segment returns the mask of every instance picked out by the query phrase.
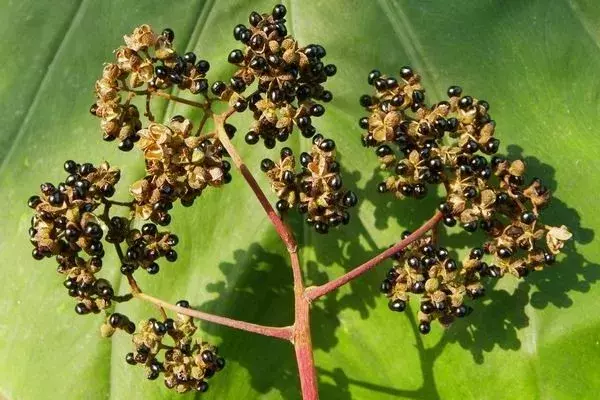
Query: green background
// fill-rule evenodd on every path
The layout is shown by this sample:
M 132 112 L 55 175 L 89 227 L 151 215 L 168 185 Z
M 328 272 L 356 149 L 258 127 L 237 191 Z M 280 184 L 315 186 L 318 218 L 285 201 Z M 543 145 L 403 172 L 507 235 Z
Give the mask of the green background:
M 386 268 L 382 266 L 356 282 L 314 304 L 312 322 L 321 394 L 326 399 L 442 398 L 447 399 L 585 399 L 597 397 L 600 379 L 599 248 L 594 241 L 599 221 L 598 204 L 600 25 L 600 8 L 595 0 L 319 1 L 287 1 L 290 31 L 303 43 L 322 42 L 340 72 L 328 84 L 335 96 L 326 114 L 315 123 L 319 130 L 336 140 L 344 168 L 346 185 L 356 189 L 362 200 L 351 225 L 324 238 L 313 233 L 295 217 L 292 222 L 302 247 L 302 265 L 309 283 L 317 284 L 339 275 L 394 242 L 405 228 L 414 229 L 430 216 L 437 200 L 397 202 L 375 193 L 378 181 L 376 156 L 361 148 L 357 120 L 362 114 L 356 98 L 368 89 L 365 76 L 373 66 L 394 74 L 402 64 L 410 64 L 422 73 L 430 101 L 443 98 L 447 86 L 458 83 L 470 94 L 489 100 L 504 154 L 525 158 L 531 176 L 541 176 L 556 195 L 545 216 L 547 223 L 569 225 L 575 236 L 556 265 L 521 282 L 508 277 L 489 290 L 489 296 L 475 307 L 475 314 L 444 331 L 437 325 L 426 338 L 415 334 L 414 309 L 406 315 L 391 314 L 377 288 Z M 142 369 L 128 366 L 122 359 L 131 346 L 126 335 L 117 335 L 110 341 L 99 337 L 100 316 L 77 317 L 51 261 L 33 262 L 27 232 L 31 213 L 24 203 L 42 181 L 63 179 L 62 162 L 69 158 L 97 163 L 105 159 L 124 170 L 122 187 L 144 173 L 139 152 L 123 153 L 101 140 L 98 121 L 89 115 L 94 82 L 125 34 L 138 24 L 150 23 L 158 30 L 168 26 L 175 30 L 178 50 L 193 50 L 212 63 L 209 79 L 225 78 L 233 71 L 224 59 L 236 45 L 230 31 L 254 9 L 268 12 L 274 3 L 263 1 L 69 1 L 0 0 L 0 202 L 0 395 L 10 399 L 136 399 L 181 398 L 158 383 L 145 381 Z M 282 325 L 292 322 L 291 274 L 283 247 L 240 176 L 234 173 L 234 182 L 223 190 L 208 190 L 192 209 L 176 208 L 171 229 L 181 237 L 179 260 L 153 277 L 139 273 L 140 284 L 146 291 L 173 302 L 185 297 L 200 309 L 259 323 Z M 229 366 L 212 381 L 205 399 L 298 399 L 298 386 L 292 348 L 283 342 L 200 323 L 202 336 L 218 344 Z M 445 233 L 442 243 L 460 252 L 479 241 L 456 229 Z M 234 140 L 254 172 L 265 151 L 260 147 L 247 147 L 240 133 Z M 117 308 L 137 320 L 154 312 L 148 304 L 131 303 Z M 171 116 L 181 108 L 163 102 L 155 111 L 159 118 Z M 103 275 L 120 280 L 114 257 L 107 258 Z M 310 145 L 296 134 L 287 143 L 297 151 Z

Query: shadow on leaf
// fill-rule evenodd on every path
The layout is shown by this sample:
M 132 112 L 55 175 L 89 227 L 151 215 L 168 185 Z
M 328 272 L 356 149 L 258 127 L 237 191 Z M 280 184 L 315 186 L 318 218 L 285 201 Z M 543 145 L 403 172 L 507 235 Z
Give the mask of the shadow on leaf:
M 350 386 L 359 386 L 379 394 L 397 397 L 439 399 L 434 373 L 434 364 L 448 344 L 457 344 L 471 353 L 474 361 L 479 364 L 484 362 L 485 354 L 497 348 L 515 351 L 521 348 L 518 331 L 529 326 L 527 305 L 540 310 L 550 305 L 563 309 L 572 305 L 571 292 L 587 292 L 600 276 L 600 268 L 576 253 L 576 245 L 592 242 L 594 235 L 593 230 L 582 227 L 579 213 L 554 197 L 549 208 L 543 215 L 545 222 L 555 225 L 567 224 L 574 233 L 574 242 L 567 246 L 560 261 L 540 272 L 532 273 L 526 280 L 504 279 L 500 285 L 497 280 L 488 282 L 486 299 L 472 303 L 475 313 L 451 326 L 434 346 L 426 347 L 418 330 L 415 312 L 409 308 L 406 313 L 413 331 L 423 379 L 421 386 L 415 390 L 407 390 L 365 382 L 339 367 L 332 370 L 318 368 L 322 398 L 352 399 Z M 237 250 L 233 255 L 234 261 L 221 263 L 219 267 L 227 280 L 206 286 L 208 291 L 217 295 L 215 299 L 201 305 L 200 309 L 258 323 L 281 326 L 293 322 L 293 291 L 288 258 L 254 243 L 244 250 Z M 299 391 L 296 367 L 291 346 L 284 342 L 204 324 L 203 329 L 221 338 L 225 356 L 249 372 L 253 388 L 262 394 L 276 388 L 284 398 L 297 398 Z M 315 259 L 302 262 L 307 285 L 317 285 L 327 281 L 326 266 L 338 264 L 349 270 L 377 254 L 390 244 L 376 243 L 367 227 L 357 218 L 353 218 L 347 227 L 316 238 L 301 216 L 291 213 L 287 219 L 297 236 L 300 247 L 315 254 Z M 313 303 L 311 315 L 314 349 L 333 352 L 337 343 L 336 330 L 340 325 L 339 313 L 348 309 L 357 311 L 362 319 L 368 318 L 372 309 L 387 306 L 387 301 L 378 291 L 389 262 L 349 284 L 349 289 L 342 294 L 333 293 Z M 377 195 L 376 188 L 381 179 L 376 172 L 363 188 L 356 188 L 361 174 L 344 172 L 345 184 L 357 192 L 363 203 L 374 209 L 375 228 L 379 230 L 391 229 L 392 223 L 414 230 L 431 216 L 440 199 L 434 195 L 422 201 L 399 201 L 390 195 Z M 482 242 L 483 236 L 467 233 L 459 228 L 442 231 L 441 245 L 453 249 L 468 249 Z M 530 176 L 540 176 L 552 191 L 556 187 L 553 168 L 533 157 L 524 157 Z M 509 145 L 508 154 L 509 158 L 523 158 L 521 148 Z M 273 237 L 271 249 L 278 249 L 281 245 Z

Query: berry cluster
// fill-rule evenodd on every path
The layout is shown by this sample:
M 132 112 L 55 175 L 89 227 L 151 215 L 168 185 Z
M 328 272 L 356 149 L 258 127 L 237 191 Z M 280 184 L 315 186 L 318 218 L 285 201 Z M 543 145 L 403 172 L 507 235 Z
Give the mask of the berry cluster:
M 124 263 L 121 267 L 121 272 L 126 275 L 131 274 L 140 267 L 150 274 L 157 274 L 160 268 L 156 261 L 163 256 L 168 262 L 174 262 L 177 258 L 177 252 L 172 248 L 178 244 L 178 237 L 168 232 L 158 232 L 156 224 L 147 223 L 142 226 L 141 231 L 136 229 L 130 231 L 127 240 L 128 247 L 125 256 Z
M 228 84 L 218 81 L 212 86 L 213 93 L 229 101 L 231 106 L 239 112 L 244 111 L 247 107 L 253 112 L 254 122 L 245 139 L 248 144 L 255 144 L 261 139 L 267 148 L 274 148 L 277 141 L 284 142 L 292 132 L 295 124 L 304 136 L 310 138 L 316 133 L 310 117 L 321 117 L 326 109 L 314 100 L 329 102 L 334 96 L 321 85 L 338 71 L 334 64 L 324 64 L 323 59 L 326 55 L 325 49 L 320 45 L 313 44 L 301 47 L 295 39 L 288 35 L 285 23 L 286 8 L 282 5 L 276 5 L 271 14 L 250 13 L 249 26 L 237 25 L 234 30 L 234 37 L 245 46 L 243 50 L 236 49 L 229 54 L 228 61 L 239 68 L 235 73 Z M 256 91 L 246 97 L 241 95 L 254 81 L 258 81 Z
M 565 226 L 553 227 L 542 224 L 538 220 L 540 212 L 550 200 L 550 193 L 537 177 L 525 185 L 525 164 L 520 160 L 508 161 L 505 157 L 497 155 L 487 158 L 498 151 L 499 140 L 494 137 L 495 125 L 488 112 L 490 107 L 487 102 L 463 94 L 459 86 L 451 86 L 448 90 L 449 99 L 427 107 L 419 76 L 408 66 L 400 70 L 400 80 L 382 75 L 377 69 L 370 72 L 368 82 L 375 87 L 375 95 L 362 95 L 360 102 L 371 114 L 367 117 L 360 118 L 359 125 L 367 131 L 361 136 L 365 147 L 376 147 L 376 153 L 383 169 L 391 170 L 392 174 L 379 184 L 378 191 L 382 193 L 391 192 L 400 198 L 424 198 L 430 184 L 444 184 L 446 198 L 439 206 L 445 226 L 453 227 L 459 222 L 464 231 L 473 232 L 480 228 L 488 237 L 482 247 L 473 249 L 470 259 L 464 262 L 460 271 L 448 270 L 447 265 L 457 266 L 454 260 L 448 261 L 434 256 L 431 246 L 425 246 L 405 260 L 407 266 L 400 271 L 397 267 L 383 284 L 382 290 L 392 297 L 390 308 L 401 312 L 407 299 L 406 292 L 425 293 L 421 309 L 422 333 L 428 333 L 431 319 L 438 319 L 447 326 L 455 316 L 463 316 L 462 297 L 465 293 L 474 298 L 483 293 L 479 281 L 480 276 L 502 277 L 507 273 L 520 277 L 526 276 L 530 271 L 542 269 L 544 264 L 552 264 L 564 243 L 572 236 Z M 490 256 L 491 266 L 480 260 L 485 255 Z M 544 237 L 546 242 L 546 250 L 540 242 Z M 446 296 L 451 296 L 452 302 L 447 305 Z
M 59 265 L 57 271 L 67 277 L 64 283 L 69 295 L 77 299 L 76 312 L 81 315 L 110 307 L 113 290 L 109 282 L 104 279 L 99 279 L 95 275 L 102 267 L 102 258 L 105 254 L 101 239 L 104 233 L 99 220 L 94 211 L 107 198 L 113 195 L 120 176 L 120 171 L 110 167 L 106 162 L 96 167 L 89 163 L 78 164 L 70 159 L 63 166 L 68 175 L 65 181 L 56 186 L 50 183 L 41 184 L 41 196 L 36 195 L 31 197 L 28 202 L 29 207 L 35 210 L 29 231 L 30 240 L 34 247 L 32 254 L 33 258 L 40 260 L 46 257 L 55 257 Z
M 217 355 L 217 349 L 205 342 L 198 341 L 192 337 L 197 328 L 190 317 L 178 314 L 177 320 L 168 318 L 163 321 L 152 319 L 140 322 L 138 332 L 133 335 L 133 340 L 135 351 L 126 355 L 126 362 L 132 365 L 143 365 L 146 369 L 146 375 L 149 380 L 155 380 L 163 373 L 165 386 L 180 393 L 184 393 L 193 390 L 204 393 L 208 388 L 206 380 L 210 378 L 218 371 L 222 370 L 225 365 L 225 360 Z M 125 317 L 119 314 L 113 314 L 108 320 L 113 329 L 125 323 Z M 176 304 L 182 307 L 189 307 L 187 301 L 182 300 Z M 163 342 L 169 337 L 173 345 L 168 345 Z M 162 361 L 158 358 L 161 352 L 165 353 Z M 111 322 L 114 315 L 118 315 L 117 321 Z
M 168 126 L 152 122 L 148 127 L 139 131 L 140 139 L 137 144 L 143 152 L 146 162 L 146 177 L 132 184 L 130 191 L 135 200 L 135 215 L 143 219 L 149 219 L 161 225 L 168 225 L 171 218 L 168 212 L 176 200 L 181 199 L 181 203 L 185 206 L 191 206 L 195 200 L 207 186 L 220 186 L 231 181 L 230 166 L 229 162 L 223 160 L 224 149 L 216 138 L 191 135 L 192 127 L 191 121 L 180 116 L 174 116 Z
M 96 101 L 90 109 L 91 113 L 101 119 L 101 126 L 104 133 L 104 140 L 109 141 L 119 139 L 119 149 L 128 152 L 139 138 L 138 131 L 142 128 L 137 107 L 129 103 L 135 94 L 133 89 L 150 94 L 159 89 L 166 89 L 176 86 L 180 89 L 189 91 L 194 94 L 207 92 L 208 84 L 205 76 L 211 65 L 205 60 L 197 60 L 197 56 L 190 51 L 182 56 L 178 55 L 172 47 L 174 36 L 173 30 L 167 28 L 159 35 L 155 34 L 149 25 L 142 25 L 134 29 L 131 35 L 124 37 L 125 45 L 118 48 L 115 52 L 115 62 L 105 65 L 101 79 L 96 82 Z
M 394 257 L 394 266 L 390 269 L 381 285 L 381 290 L 390 299 L 388 305 L 391 311 L 404 312 L 410 294 L 421 295 L 421 301 L 419 315 L 419 331 L 424 334 L 429 333 L 431 321 L 437 320 L 445 326 L 449 326 L 456 318 L 464 317 L 472 312 L 472 308 L 463 302 L 468 298 L 475 299 L 483 296 L 485 291 L 480 281 L 482 277 L 487 276 L 499 277 L 497 267 L 488 265 L 481 261 L 483 250 L 478 248 L 472 250 L 468 258 L 460 266 L 455 259 L 451 258 L 447 249 L 434 246 L 430 235 L 414 242 Z M 404 232 L 403 238 L 407 236 L 410 232 Z
M 284 212 L 292 207 L 297 206 L 299 212 L 306 215 L 306 222 L 314 227 L 317 232 L 324 234 L 328 232 L 330 227 L 348 223 L 351 215 L 345 210 L 356 205 L 358 198 L 354 192 L 344 190 L 339 165 L 335 160 L 335 142 L 330 139 L 325 139 L 322 135 L 318 134 L 313 137 L 313 144 L 310 154 L 306 152 L 301 153 L 300 157 L 301 171 L 297 173 L 295 158 L 291 149 L 285 146 L 280 152 L 280 162 L 275 162 L 270 159 L 262 159 L 261 168 L 271 181 L 271 187 L 280 199 L 276 204 L 277 211 Z
M 376 153 L 383 168 L 391 170 L 395 173 L 378 186 L 380 192 L 392 192 L 402 198 L 407 197 L 422 198 L 426 196 L 429 184 L 447 183 L 453 180 L 459 166 L 457 158 L 461 156 L 469 163 L 477 166 L 468 173 L 475 179 L 487 180 L 492 175 L 484 157 L 475 154 L 480 151 L 486 154 L 494 154 L 498 149 L 499 141 L 493 138 L 495 123 L 488 114 L 489 104 L 484 101 L 479 101 L 469 96 L 459 97 L 462 91 L 458 86 L 452 86 L 448 91 L 449 101 L 443 101 L 428 107 L 425 103 L 425 92 L 420 82 L 420 76 L 408 67 L 403 67 L 400 72 L 400 80 L 382 75 L 377 69 L 369 73 L 368 82 L 375 87 L 375 95 L 362 95 L 360 102 L 371 114 L 367 117 L 360 118 L 359 125 L 366 130 L 362 137 L 363 145 L 376 148 Z M 446 133 L 457 140 L 450 146 L 445 145 L 444 140 Z

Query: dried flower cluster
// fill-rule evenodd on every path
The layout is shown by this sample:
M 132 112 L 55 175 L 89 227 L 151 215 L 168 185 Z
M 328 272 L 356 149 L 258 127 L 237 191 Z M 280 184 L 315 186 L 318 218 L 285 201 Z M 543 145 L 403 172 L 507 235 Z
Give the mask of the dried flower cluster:
M 132 337 L 134 352 L 128 353 L 125 358 L 128 364 L 144 366 L 148 380 L 155 380 L 163 373 L 165 387 L 184 393 L 192 390 L 204 393 L 208 388 L 206 380 L 225 367 L 225 360 L 217 355 L 217 348 L 206 343 L 196 340 L 193 336 L 197 329 L 190 317 L 178 313 L 176 319 L 167 318 L 163 321 L 152 319 L 140 321 L 137 332 Z M 112 336 L 117 329 L 123 329 L 132 334 L 131 323 L 126 316 L 118 313 L 112 313 L 102 327 L 102 334 L 106 337 Z M 182 300 L 176 304 L 181 307 L 189 307 L 189 302 Z
M 282 5 L 276 5 L 271 14 L 251 13 L 249 17 L 249 27 L 240 24 L 236 26 L 233 33 L 235 38 L 245 46 L 243 50 L 237 49 L 232 51 L 227 58 L 229 62 L 239 67 L 228 84 L 218 81 L 212 86 L 212 92 L 229 101 L 231 106 L 238 111 L 244 111 L 248 106 L 254 117 L 254 123 L 245 137 L 247 144 L 256 144 L 261 138 L 266 148 L 273 148 L 277 141 L 286 142 L 295 125 L 305 137 L 311 138 L 316 132 L 310 117 L 321 117 L 326 109 L 314 100 L 329 102 L 334 96 L 322 86 L 337 70 L 334 64 L 325 64 L 322 60 L 326 55 L 325 49 L 320 45 L 311 44 L 302 48 L 293 37 L 289 36 L 285 24 L 286 8 Z M 242 94 L 257 80 L 256 90 L 245 98 Z
M 184 206 L 191 206 L 195 200 L 207 186 L 217 187 L 231 181 L 229 161 L 222 160 L 224 151 L 218 140 L 213 137 L 192 135 L 193 126 L 191 121 L 180 116 L 172 118 L 169 126 L 151 122 L 148 127 L 139 131 L 140 139 L 137 144 L 143 152 L 146 162 L 146 176 L 132 185 L 130 191 L 135 200 L 134 204 L 136 216 L 142 219 L 149 219 L 161 225 L 168 225 L 171 218 L 168 212 L 176 200 L 180 199 Z
M 115 190 L 114 186 L 119 180 L 120 172 L 104 163 L 96 167 L 89 163 L 78 164 L 71 160 L 65 162 L 64 169 L 69 174 L 65 180 L 56 186 L 50 183 L 41 184 L 41 196 L 36 195 L 31 197 L 27 204 L 35 211 L 29 231 L 30 239 L 34 247 L 32 255 L 35 259 L 40 260 L 46 257 L 55 257 L 58 263 L 57 271 L 67 277 L 64 283 L 69 295 L 79 300 L 75 308 L 78 314 L 86 314 L 90 312 L 97 312 L 110 306 L 113 290 L 109 282 L 95 276 L 101 270 L 104 251 L 102 241 L 103 233 L 98 216 L 94 212 L 105 199 L 113 195 Z
M 196 61 L 198 57 L 191 51 L 180 57 L 173 48 L 174 34 L 172 30 L 167 28 L 159 35 L 154 32 L 149 25 L 142 25 L 134 29 L 132 34 L 124 37 L 125 45 L 115 50 L 115 61 L 105 65 L 102 76 L 96 83 L 95 92 L 97 100 L 90 109 L 91 113 L 101 119 L 101 126 L 104 133 L 104 140 L 109 141 L 120 139 L 119 148 L 124 151 L 129 151 L 140 137 L 138 132 L 142 127 L 138 108 L 130 103 L 136 92 L 149 95 L 160 89 L 168 89 L 175 86 L 183 90 L 188 90 L 194 94 L 207 92 L 208 84 L 205 76 L 211 65 L 205 60 Z M 145 112 L 149 118 L 153 119 L 149 109 Z
M 142 226 L 141 230 L 134 229 L 130 230 L 127 239 L 128 248 L 125 254 L 125 262 L 121 267 L 121 272 L 125 274 L 132 274 L 136 269 L 141 268 L 150 274 L 156 274 L 159 270 L 159 266 L 156 261 L 163 256 L 168 262 L 174 262 L 177 258 L 177 252 L 172 248 L 178 244 L 178 237 L 168 232 L 159 232 L 155 224 L 147 223 Z
M 375 87 L 375 95 L 362 95 L 360 102 L 369 112 L 369 116 L 360 119 L 359 124 L 366 131 L 362 136 L 363 145 L 374 148 L 382 168 L 393 173 L 377 187 L 380 193 L 390 192 L 401 198 L 424 198 L 428 191 L 428 185 L 443 184 L 446 191 L 446 199 L 438 206 L 448 227 L 455 226 L 458 220 L 465 231 L 473 232 L 480 228 L 486 233 L 488 238 L 481 247 L 472 249 L 471 256 L 456 270 L 448 271 L 447 262 L 455 267 L 457 262 L 435 257 L 433 249 L 422 243 L 401 257 L 398 265 L 382 285 L 382 291 L 392 298 L 391 308 L 401 311 L 408 298 L 407 292 L 424 293 L 420 316 L 424 333 L 429 332 L 429 321 L 438 319 L 447 326 L 457 314 L 464 315 L 462 302 L 465 294 L 477 298 L 483 291 L 479 281 L 482 276 L 501 277 L 508 273 L 521 277 L 554 262 L 555 257 L 571 234 L 565 226 L 553 227 L 542 224 L 537 218 L 550 199 L 550 193 L 537 177 L 525 184 L 525 164 L 520 160 L 509 161 L 501 156 L 485 157 L 497 153 L 500 141 L 494 137 L 496 125 L 488 113 L 490 107 L 487 102 L 463 94 L 459 86 L 451 86 L 448 90 L 449 99 L 427 107 L 419 75 L 408 66 L 400 69 L 400 80 L 382 75 L 377 69 L 370 72 L 367 82 Z M 493 263 L 489 265 L 480 260 L 486 254 Z M 447 296 L 452 300 L 447 304 Z
M 356 205 L 358 200 L 354 191 L 344 191 L 339 165 L 335 160 L 335 142 L 330 139 L 325 139 L 322 135 L 318 134 L 313 137 L 313 144 L 310 154 L 306 152 L 301 153 L 300 157 L 301 171 L 296 172 L 296 161 L 291 148 L 285 147 L 281 150 L 280 161 L 276 163 L 269 159 L 264 159 L 261 163 L 261 168 L 271 181 L 271 187 L 280 199 L 276 204 L 276 208 L 282 213 L 292 207 L 297 206 L 299 212 L 306 215 L 306 222 L 314 227 L 316 232 L 324 234 L 328 232 L 330 226 L 334 227 L 349 222 L 350 216 L 346 210 Z
M 468 258 L 461 264 L 451 257 L 447 249 L 434 246 L 431 236 L 426 236 L 414 242 L 394 257 L 394 266 L 388 271 L 387 276 L 381 284 L 381 291 L 390 298 L 388 306 L 393 311 L 400 312 L 405 310 L 410 294 L 421 295 L 420 310 L 418 314 L 420 323 L 419 327 L 420 333 L 427 334 L 430 330 L 430 322 L 437 319 L 442 325 L 447 326 L 453 322 L 455 318 L 461 318 L 471 313 L 472 308 L 464 303 L 466 299 L 476 299 L 482 297 L 486 292 L 480 280 L 485 276 L 500 277 L 499 267 L 489 266 L 481 260 L 484 254 L 482 249 L 476 248 L 471 251 Z

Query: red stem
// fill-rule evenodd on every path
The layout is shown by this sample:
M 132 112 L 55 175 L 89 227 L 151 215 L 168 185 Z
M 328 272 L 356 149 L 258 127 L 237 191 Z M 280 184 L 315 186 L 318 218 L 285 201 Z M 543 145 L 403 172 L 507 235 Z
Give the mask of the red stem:
M 146 294 L 140 292 L 132 294 L 136 297 L 150 302 L 170 310 L 202 320 L 233 328 L 242 330 L 262 335 L 281 339 L 291 341 L 293 337 L 293 329 L 291 326 L 283 327 L 275 327 L 260 325 L 219 316 L 203 312 L 193 309 L 180 307 Z
M 290 256 L 293 274 L 294 288 L 295 310 L 294 336 L 293 341 L 301 387 L 302 395 L 304 400 L 316 400 L 319 398 L 318 389 L 318 385 L 314 361 L 310 325 L 310 304 L 304 296 L 305 291 L 298 257 L 296 252 L 290 252 Z
M 292 233 L 287 226 L 275 211 L 264 193 L 228 138 L 224 129 L 224 122 L 233 112 L 228 112 L 222 115 L 214 116 L 217 133 L 221 142 L 262 206 L 272 223 L 275 229 L 288 249 L 293 275 L 295 307 L 295 321 L 293 327 L 293 336 L 292 341 L 294 345 L 302 393 L 304 400 L 317 400 L 319 396 L 317 380 L 312 347 L 310 327 L 310 304 L 304 296 L 305 290 L 297 252 L 297 245 Z
M 325 284 L 307 289 L 305 295 L 308 301 L 312 301 L 344 285 L 363 274 L 404 248 L 437 225 L 444 215 L 438 211 L 433 217 L 407 237 L 363 264 L 356 267 L 347 273 Z

